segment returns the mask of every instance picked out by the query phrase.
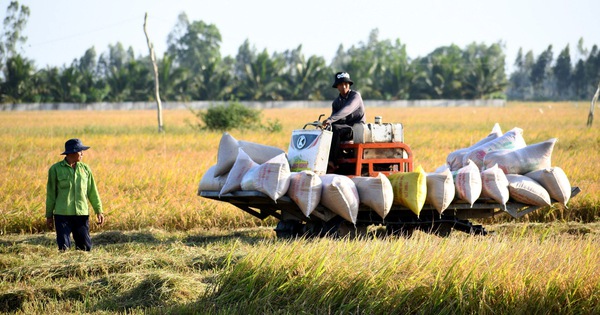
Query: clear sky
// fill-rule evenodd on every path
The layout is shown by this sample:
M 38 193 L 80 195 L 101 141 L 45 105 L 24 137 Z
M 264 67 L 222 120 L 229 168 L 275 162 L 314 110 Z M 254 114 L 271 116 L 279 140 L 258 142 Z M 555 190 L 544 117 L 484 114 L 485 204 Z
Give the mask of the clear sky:
M 525 52 L 532 50 L 536 57 L 552 43 L 555 58 L 566 45 L 570 44 L 572 58 L 577 58 L 577 41 L 583 37 L 585 47 L 591 48 L 594 43 L 600 45 L 600 0 L 413 0 L 320 1 L 314 0 L 295 1 L 275 0 L 171 0 L 167 1 L 147 0 L 20 0 L 20 4 L 28 5 L 31 13 L 25 32 L 28 40 L 22 52 L 27 58 L 34 59 L 37 68 L 70 64 L 73 59 L 80 58 L 88 48 L 95 47 L 98 55 L 107 51 L 108 45 L 120 42 L 127 48 L 132 46 L 137 56 L 149 54 L 143 30 L 144 13 L 148 13 L 148 31 L 159 58 L 165 50 L 167 37 L 173 29 L 181 12 L 185 12 L 190 21 L 202 21 L 216 25 L 222 35 L 221 52 L 223 56 L 235 56 L 240 45 L 247 39 L 259 52 L 266 48 L 269 53 L 280 52 L 302 45 L 305 56 L 318 55 L 330 62 L 341 43 L 345 49 L 366 41 L 371 30 L 379 28 L 379 39 L 399 40 L 406 45 L 410 58 L 426 55 L 438 47 L 455 44 L 462 48 L 473 42 L 489 44 L 501 41 L 504 45 L 508 66 L 512 65 L 520 46 Z M 2 1 L 0 15 L 4 18 L 9 1 Z

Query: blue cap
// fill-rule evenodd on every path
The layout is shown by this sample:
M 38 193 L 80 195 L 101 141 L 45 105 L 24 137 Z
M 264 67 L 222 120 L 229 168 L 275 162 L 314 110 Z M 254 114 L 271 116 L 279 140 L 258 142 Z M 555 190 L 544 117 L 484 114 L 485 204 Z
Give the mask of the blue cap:
M 60 155 L 65 155 L 75 153 L 86 150 L 90 148 L 89 146 L 84 146 L 81 141 L 80 139 L 69 139 L 65 144 L 65 151 Z

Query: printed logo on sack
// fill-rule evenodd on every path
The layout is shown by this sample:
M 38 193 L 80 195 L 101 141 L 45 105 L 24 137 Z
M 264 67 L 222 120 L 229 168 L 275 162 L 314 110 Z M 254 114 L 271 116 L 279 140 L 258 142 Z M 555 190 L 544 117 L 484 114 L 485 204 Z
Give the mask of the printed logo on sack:
M 304 170 L 310 170 L 308 161 L 306 160 L 301 159 L 300 157 L 296 157 L 290 164 L 290 170 L 294 172 L 298 172 Z
M 299 136 L 296 143 L 296 147 L 300 149 L 304 148 L 304 147 L 306 144 L 306 137 L 304 136 Z
M 337 79 L 346 78 L 350 79 L 350 75 L 348 73 L 342 72 L 344 73 L 337 74 Z
M 295 147 L 295 149 L 300 150 L 310 147 L 312 143 L 316 140 L 318 136 L 316 135 L 307 135 L 301 134 L 303 135 L 294 135 L 292 139 Z

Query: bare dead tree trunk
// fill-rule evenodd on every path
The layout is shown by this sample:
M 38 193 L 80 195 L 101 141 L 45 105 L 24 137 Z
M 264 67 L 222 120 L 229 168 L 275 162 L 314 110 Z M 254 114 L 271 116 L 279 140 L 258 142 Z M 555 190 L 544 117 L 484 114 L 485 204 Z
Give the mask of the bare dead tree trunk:
M 588 115 L 587 126 L 587 127 L 591 127 L 593 122 L 593 118 L 594 114 L 595 104 L 599 97 L 600 93 L 600 84 L 599 82 L 598 88 L 591 102 L 590 110 Z
M 157 103 L 158 121 L 158 132 L 160 133 L 164 131 L 163 127 L 162 112 L 162 106 L 160 97 L 159 92 L 159 82 L 158 69 L 155 55 L 153 45 L 150 40 L 147 31 L 147 12 L 145 15 L 143 27 L 146 38 L 150 56 L 152 62 L 154 74 L 155 90 L 155 98 Z

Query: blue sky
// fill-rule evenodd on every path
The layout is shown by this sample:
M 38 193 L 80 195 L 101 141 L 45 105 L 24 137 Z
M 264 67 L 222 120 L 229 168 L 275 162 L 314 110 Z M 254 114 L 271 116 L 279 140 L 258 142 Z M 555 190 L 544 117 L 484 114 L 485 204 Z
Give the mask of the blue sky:
M 330 62 L 341 43 L 346 48 L 366 41 L 372 29 L 379 29 L 379 39 L 401 40 L 406 46 L 409 57 L 424 56 L 437 47 L 455 44 L 462 48 L 473 42 L 489 44 L 503 42 L 508 66 L 512 65 L 518 49 L 532 50 L 536 56 L 552 44 L 555 58 L 566 45 L 570 44 L 572 59 L 577 57 L 577 41 L 582 37 L 587 48 L 600 43 L 600 0 L 495 0 L 460 0 L 448 1 L 436 0 L 406 1 L 398 0 L 340 1 L 224 0 L 215 1 L 195 0 L 172 0 L 168 1 L 146 0 L 87 0 L 23 0 L 18 2 L 30 7 L 31 13 L 25 34 L 29 38 L 21 53 L 35 61 L 37 67 L 61 66 L 81 57 L 88 48 L 94 46 L 98 54 L 105 52 L 109 44 L 120 42 L 126 47 L 131 46 L 137 55 L 147 55 L 148 51 L 143 31 L 144 13 L 149 13 L 148 30 L 159 57 L 165 51 L 167 36 L 173 29 L 181 12 L 185 12 L 191 22 L 199 20 L 216 25 L 222 34 L 221 55 L 235 56 L 238 48 L 246 39 L 260 51 L 267 49 L 269 53 L 295 48 L 301 44 L 306 55 L 320 55 Z M 4 1 L 0 13 L 4 17 L 8 3 Z

